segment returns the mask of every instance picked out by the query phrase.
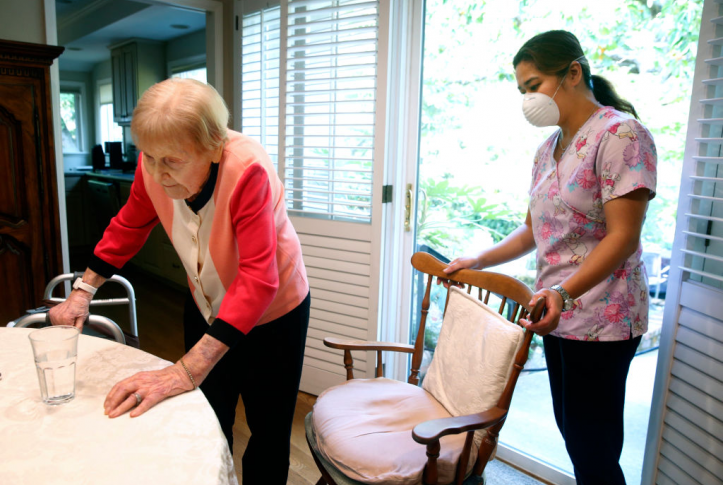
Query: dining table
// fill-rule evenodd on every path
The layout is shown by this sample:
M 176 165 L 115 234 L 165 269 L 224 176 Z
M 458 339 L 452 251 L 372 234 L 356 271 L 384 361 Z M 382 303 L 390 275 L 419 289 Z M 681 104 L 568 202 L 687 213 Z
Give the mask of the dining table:
M 0 327 L 0 485 L 25 484 L 105 484 L 151 484 L 238 485 L 233 460 L 226 440 L 213 410 L 201 390 L 197 389 L 165 400 L 138 417 L 130 418 L 128 413 L 112 419 L 104 414 L 103 401 L 114 384 L 138 372 L 162 369 L 172 363 L 145 352 L 107 339 L 80 334 L 78 344 L 75 399 L 64 404 L 53 406 L 44 404 L 41 398 L 32 350 L 28 335 L 35 329 Z

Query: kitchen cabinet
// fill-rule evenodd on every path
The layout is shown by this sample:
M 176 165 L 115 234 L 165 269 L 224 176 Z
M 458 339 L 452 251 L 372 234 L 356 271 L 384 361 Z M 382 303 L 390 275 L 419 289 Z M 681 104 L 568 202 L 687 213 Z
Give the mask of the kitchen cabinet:
M 71 266 L 74 264 L 74 257 L 80 258 L 75 263 L 84 264 L 103 234 L 110 220 L 119 210 L 119 204 L 117 192 L 117 185 L 110 183 L 105 179 L 87 175 L 87 170 L 70 170 L 65 172 L 65 191 L 68 243 L 71 254 Z
M 68 235 L 68 244 L 70 248 L 84 248 L 90 245 L 89 227 L 87 222 L 89 217 L 89 210 L 88 206 L 85 202 L 87 197 L 85 191 L 85 181 L 82 173 L 65 173 L 65 186 L 66 208 Z
M 149 87 L 165 78 L 165 53 L 163 43 L 139 39 L 129 39 L 129 40 L 110 46 L 112 75 L 114 121 L 119 124 L 124 125 L 130 124 L 133 111 L 140 97 Z

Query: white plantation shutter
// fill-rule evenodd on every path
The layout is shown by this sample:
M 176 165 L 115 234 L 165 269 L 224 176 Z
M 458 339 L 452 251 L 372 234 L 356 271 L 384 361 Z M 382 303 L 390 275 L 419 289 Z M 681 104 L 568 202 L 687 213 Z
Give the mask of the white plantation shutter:
M 270 155 L 275 167 L 278 167 L 279 77 L 280 41 L 280 6 L 263 9 L 243 15 L 241 37 L 242 35 L 241 84 L 242 101 L 241 108 L 241 132 L 258 140 Z
M 372 216 L 372 204 L 379 11 L 379 3 L 360 0 L 290 0 L 288 4 L 288 16 L 286 62 L 285 164 L 283 176 L 286 189 L 287 207 L 290 214 L 369 223 Z
M 279 153 L 277 169 L 284 183 L 287 210 L 300 239 L 311 290 L 311 312 L 301 384 L 302 391 L 315 394 L 344 381 L 346 373 L 341 352 L 324 346 L 323 337 L 377 340 L 378 328 L 382 220 L 381 191 L 384 169 L 384 135 L 386 91 L 386 73 L 389 12 L 389 1 L 333 0 L 281 0 L 280 7 L 252 0 L 238 0 L 241 27 L 238 43 L 241 47 L 242 131 L 258 139 L 271 154 Z M 355 377 L 373 377 L 375 370 L 374 359 L 356 351 L 354 355 Z
M 723 484 L 723 334 L 723 55 L 721 51 L 723 44 L 723 0 L 705 0 L 698 49 L 678 210 L 676 236 L 672 254 L 658 364 L 643 471 L 643 484 Z

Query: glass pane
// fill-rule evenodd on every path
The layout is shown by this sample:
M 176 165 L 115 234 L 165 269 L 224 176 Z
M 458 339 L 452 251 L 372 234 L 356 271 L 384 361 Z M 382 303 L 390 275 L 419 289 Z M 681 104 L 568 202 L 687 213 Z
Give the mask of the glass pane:
M 63 148 L 64 152 L 81 152 L 80 131 L 80 95 L 76 93 L 60 92 L 60 105 L 61 125 Z
M 122 127 L 113 121 L 113 103 L 103 104 L 100 107 L 100 116 L 101 138 L 100 142 L 101 146 L 105 147 L 105 142 L 123 141 L 123 131 Z
M 172 78 L 183 78 L 194 79 L 201 82 L 207 83 L 207 70 L 205 66 L 200 68 L 184 71 L 179 72 L 172 74 Z
M 538 145 L 558 127 L 534 128 L 523 118 L 512 62 L 517 49 L 534 34 L 553 29 L 567 29 L 577 36 L 595 73 L 609 79 L 622 97 L 632 102 L 656 141 L 658 156 L 657 196 L 650 203 L 642 236 L 650 286 L 649 328 L 630 370 L 626 403 L 625 442 L 621 463 L 629 483 L 639 483 L 666 288 L 667 274 L 674 235 L 676 212 L 702 5 L 702 0 L 688 2 L 620 0 L 584 0 L 562 4 L 553 0 L 510 2 L 506 0 L 470 1 L 426 0 L 419 161 L 417 249 L 428 250 L 442 260 L 475 253 L 500 241 L 523 222 L 526 213 L 533 157 Z M 501 442 L 569 474 L 573 470 L 554 419 L 541 339 L 535 337 L 526 368 L 518 382 L 509 417 L 501 433 Z M 435 284 L 425 340 L 425 364 L 431 360 L 442 319 L 445 291 Z M 493 268 L 532 286 L 536 275 L 534 255 Z M 414 279 L 412 316 L 418 317 L 424 282 Z M 419 322 L 412 321 L 412 342 Z

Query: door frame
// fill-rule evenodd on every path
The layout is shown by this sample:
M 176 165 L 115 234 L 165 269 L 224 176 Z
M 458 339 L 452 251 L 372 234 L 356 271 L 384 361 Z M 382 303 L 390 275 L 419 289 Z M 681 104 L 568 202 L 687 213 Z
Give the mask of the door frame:
M 62 270 L 65 274 L 69 272 L 69 249 L 65 195 L 64 162 L 63 157 L 60 112 L 60 90 L 59 65 L 57 57 L 50 67 L 50 90 L 52 109 L 52 118 L 56 167 L 56 181 L 59 216 L 61 248 Z M 45 43 L 51 45 L 57 45 L 57 26 L 55 0 L 44 0 L 45 34 Z M 70 291 L 70 284 L 66 282 L 63 287 L 67 295 Z
M 382 289 L 379 340 L 408 343 L 410 331 L 411 292 L 413 272 L 410 263 L 414 248 L 416 217 L 416 196 L 411 200 L 411 231 L 405 231 L 404 226 L 407 186 L 411 183 L 413 196 L 417 186 L 417 164 L 421 99 L 422 45 L 424 22 L 424 0 L 415 0 L 411 2 L 393 1 L 391 6 L 390 67 L 386 81 L 388 86 L 387 119 L 387 143 L 385 157 L 389 162 L 385 168 L 384 183 L 393 186 L 392 202 L 386 205 L 387 216 L 384 225 L 384 235 L 382 241 L 383 266 L 386 270 L 379 283 Z M 406 382 L 408 371 L 408 355 L 391 352 L 386 355 L 384 376 Z

